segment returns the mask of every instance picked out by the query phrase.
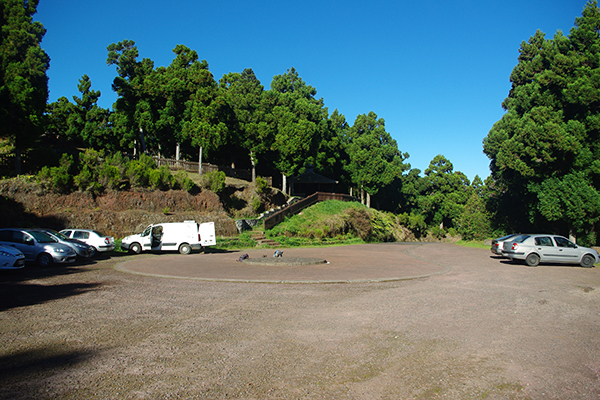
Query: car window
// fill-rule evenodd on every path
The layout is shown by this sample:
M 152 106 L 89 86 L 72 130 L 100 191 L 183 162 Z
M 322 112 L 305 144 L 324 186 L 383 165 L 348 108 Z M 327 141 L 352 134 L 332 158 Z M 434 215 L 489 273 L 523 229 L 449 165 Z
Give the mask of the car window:
M 89 237 L 89 233 L 84 231 L 74 231 L 73 234 L 73 238 L 76 239 L 88 239 Z
M 522 235 L 517 237 L 512 240 L 513 242 L 522 243 L 530 237 L 529 235 Z
M 72 231 L 68 230 L 65 230 L 60 232 L 62 233 L 68 237 L 71 237 Z
M 538 246 L 543 246 L 554 247 L 554 245 L 551 238 L 549 237 L 536 237 L 535 240 L 535 245 Z
M 12 239 L 12 231 L 6 230 L 2 231 L 0 231 L 0 241 L 10 242 L 14 241 Z
M 150 234 L 152 227 L 153 226 L 148 226 L 141 235 L 143 237 L 148 236 Z
M 576 245 L 570 241 L 562 237 L 558 236 L 554 237 L 558 247 L 567 248 L 576 248 Z
M 69 238 L 64 234 L 59 232 L 53 231 L 48 231 L 47 233 L 51 236 L 55 237 L 61 240 L 68 240 Z
M 30 234 L 32 236 L 40 243 L 54 243 L 58 241 L 49 235 L 43 232 L 37 231 L 31 231 Z

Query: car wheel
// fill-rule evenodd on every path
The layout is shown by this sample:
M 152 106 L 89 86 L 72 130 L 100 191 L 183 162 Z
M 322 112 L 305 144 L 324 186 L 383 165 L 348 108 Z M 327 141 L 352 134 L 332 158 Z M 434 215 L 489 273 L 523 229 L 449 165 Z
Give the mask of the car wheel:
M 184 243 L 179 246 L 179 252 L 182 254 L 187 255 L 191 253 L 191 249 L 192 250 L 190 245 L 186 243 Z
M 525 261 L 527 265 L 531 267 L 535 267 L 539 264 L 540 260 L 540 257 L 536 254 L 532 254 L 528 255 Z
M 595 262 L 595 258 L 588 254 L 586 256 L 585 254 L 580 263 L 581 266 L 585 268 L 592 268 Z
M 136 243 L 132 243 L 130 246 L 130 251 L 136 254 L 140 254 L 142 250 L 140 244 Z
M 42 253 L 38 255 L 37 260 L 38 265 L 42 267 L 48 267 L 52 265 L 53 264 L 53 260 L 51 256 L 49 254 L 45 253 Z
M 97 252 L 97 249 L 93 246 L 90 247 L 89 256 L 91 257 L 95 256 Z

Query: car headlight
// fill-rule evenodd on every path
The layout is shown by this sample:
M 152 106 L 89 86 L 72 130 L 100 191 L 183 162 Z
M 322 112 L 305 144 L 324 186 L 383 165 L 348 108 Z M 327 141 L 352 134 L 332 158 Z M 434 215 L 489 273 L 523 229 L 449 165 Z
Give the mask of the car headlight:
M 2 250 L 0 250 L 0 256 L 9 257 L 17 257 L 16 255 Z
M 52 251 L 56 253 L 64 253 L 65 251 L 64 249 L 60 248 L 52 248 Z

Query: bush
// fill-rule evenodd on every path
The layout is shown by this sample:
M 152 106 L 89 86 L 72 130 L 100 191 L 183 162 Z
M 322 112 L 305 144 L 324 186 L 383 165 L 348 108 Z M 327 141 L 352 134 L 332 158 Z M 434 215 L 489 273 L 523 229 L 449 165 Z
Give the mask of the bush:
M 45 166 L 38 174 L 38 181 L 44 185 L 46 185 L 49 189 L 58 193 L 68 193 L 72 191 L 73 185 L 72 176 L 73 156 L 67 154 L 63 154 L 60 160 L 60 165 L 56 167 L 49 167 Z
M 149 174 L 149 181 L 150 185 L 153 189 L 166 190 L 170 189 L 174 183 L 174 179 L 169 170 L 167 166 L 161 166 L 157 169 L 150 170 Z
M 265 193 L 269 187 L 269 186 L 266 180 L 259 176 L 257 178 L 256 176 L 255 186 L 255 190 L 258 195 Z
M 186 172 L 182 170 L 178 170 L 180 171 L 177 171 L 174 177 L 174 188 L 178 188 L 189 192 L 193 189 L 195 185 L 194 181 L 190 178 Z
M 215 171 L 208 173 L 204 174 L 202 178 L 202 188 L 209 189 L 218 194 L 222 192 L 225 186 L 225 180 L 226 176 L 223 171 Z

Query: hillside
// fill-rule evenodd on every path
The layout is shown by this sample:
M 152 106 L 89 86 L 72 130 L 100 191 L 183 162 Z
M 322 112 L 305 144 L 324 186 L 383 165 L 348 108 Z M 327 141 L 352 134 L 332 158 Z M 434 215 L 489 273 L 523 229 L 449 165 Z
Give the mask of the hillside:
M 132 233 L 139 232 L 150 223 L 191 220 L 199 222 L 215 221 L 217 236 L 231 236 L 237 234 L 234 218 L 251 215 L 250 204 L 254 193 L 252 185 L 248 182 L 236 180 L 227 180 L 227 185 L 220 196 L 209 190 L 202 189 L 193 194 L 179 190 L 160 191 L 150 190 L 112 191 L 98 196 L 80 192 L 62 195 L 45 191 L 31 178 L 20 177 L 0 181 L 0 227 L 16 226 L 33 227 L 44 227 L 58 230 L 69 227 L 74 227 L 95 229 L 105 234 L 120 238 Z M 286 197 L 274 190 L 273 193 L 261 196 L 263 208 L 282 204 Z

